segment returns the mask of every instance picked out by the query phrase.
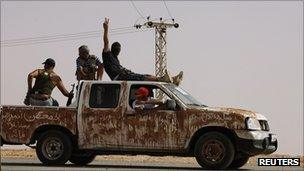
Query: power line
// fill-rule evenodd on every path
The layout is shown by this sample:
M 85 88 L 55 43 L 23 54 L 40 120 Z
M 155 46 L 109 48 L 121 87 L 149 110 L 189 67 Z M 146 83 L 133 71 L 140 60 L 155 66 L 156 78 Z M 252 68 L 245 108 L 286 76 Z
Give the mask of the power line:
M 171 18 L 172 20 L 173 18 L 168 8 L 165 0 L 163 0 L 165 6 L 168 13 Z
M 141 18 L 145 19 L 145 17 L 141 14 L 139 10 L 135 5 L 133 1 L 131 0 L 131 2 L 134 8 L 141 17 Z
M 24 42 L 42 39 L 53 39 L 69 37 L 82 36 L 95 34 L 100 33 L 103 31 L 101 30 L 96 30 L 94 31 L 90 31 L 74 33 L 66 34 L 61 34 L 46 36 L 42 36 L 27 38 L 15 39 L 11 39 L 2 41 L 0 42 L 4 44 L 9 43 L 13 43 L 21 41 Z M 134 28 L 131 26 L 129 27 L 125 27 L 110 29 L 110 31 L 115 32 L 122 31 L 126 31 L 128 29 Z
M 100 37 L 100 34 L 96 35 L 86 36 L 84 37 L 68 38 L 56 40 L 42 41 L 36 41 L 25 43 L 22 42 L 13 44 L 6 45 L 0 46 L 5 47 L 10 47 L 19 46 L 28 45 L 39 44 L 48 43 L 57 42 L 66 41 L 75 40 L 91 38 Z M 135 31 L 113 33 L 109 33 L 109 35 L 116 36 L 116 35 L 129 34 L 140 32 L 143 32 L 151 30 L 152 29 L 144 29 L 146 30 L 138 31 L 139 30 Z
M 5 45 L 2 47 L 7 47 L 23 45 L 37 44 L 44 43 L 56 42 L 65 41 L 73 40 L 84 39 L 89 38 L 100 37 L 100 34 L 96 34 L 94 35 L 82 37 L 71 38 L 67 38 L 56 40 L 48 40 L 28 42 L 28 43 L 21 42 L 13 44 Z M 117 35 L 133 33 L 140 32 L 138 31 L 131 31 L 129 32 L 125 32 L 113 33 L 109 33 L 109 35 L 113 35 L 113 36 Z M 143 31 L 148 31 L 148 29 L 147 29 Z
M 25 39 L 18 41 L 5 42 L 1 43 L 5 45 L 11 44 L 18 43 L 23 43 L 37 41 L 44 41 L 53 40 L 69 38 L 80 38 L 85 37 L 91 35 L 100 35 L 101 33 L 102 32 L 98 32 L 94 33 L 90 33 L 81 35 L 70 35 L 54 37 L 36 38 Z M 128 29 L 129 30 L 113 31 L 109 33 L 119 33 L 123 31 L 132 31 L 133 29 L 132 30 Z
M 79 35 L 64 36 L 56 37 L 43 38 L 35 39 L 30 39 L 22 40 L 18 41 L 6 42 L 1 43 L 1 44 L 6 45 L 20 43 L 34 42 L 39 41 L 37 42 L 41 41 L 56 40 L 71 38 L 79 38 L 86 37 L 91 35 L 92 36 L 98 35 L 101 33 L 89 33 L 91 34 Z

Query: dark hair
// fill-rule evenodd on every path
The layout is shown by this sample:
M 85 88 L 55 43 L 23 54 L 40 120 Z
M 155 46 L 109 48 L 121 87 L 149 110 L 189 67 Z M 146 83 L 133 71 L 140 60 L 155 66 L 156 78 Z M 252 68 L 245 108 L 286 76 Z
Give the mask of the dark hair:
M 114 48 L 121 47 L 120 43 L 119 42 L 115 42 L 111 45 L 111 49 Z
M 55 60 L 51 58 L 47 58 L 49 59 L 45 59 L 47 60 L 41 64 L 45 64 L 45 66 L 49 67 L 53 67 L 54 69 L 55 65 Z
M 87 45 L 83 45 L 78 48 L 79 51 L 84 51 L 82 50 L 88 51 L 89 49 Z

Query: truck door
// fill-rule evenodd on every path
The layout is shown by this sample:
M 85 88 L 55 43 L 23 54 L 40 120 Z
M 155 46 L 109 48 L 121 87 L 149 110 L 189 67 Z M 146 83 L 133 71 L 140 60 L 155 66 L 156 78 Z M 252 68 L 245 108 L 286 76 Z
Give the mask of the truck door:
M 124 115 L 124 120 L 122 132 L 122 141 L 126 147 L 136 149 L 169 149 L 167 150 L 179 149 L 185 143 L 181 143 L 185 140 L 180 136 L 181 132 L 180 126 L 181 127 L 184 121 L 184 118 L 181 118 L 177 110 L 170 110 L 165 108 L 163 109 L 135 110 L 132 108 L 132 104 L 135 99 L 134 92 L 140 87 L 144 87 L 149 89 L 151 99 L 152 98 L 156 98 L 156 92 L 160 91 L 164 93 L 163 102 L 167 99 L 171 99 L 168 95 L 161 90 L 158 86 L 154 85 L 144 85 L 134 84 L 130 87 L 129 98 L 129 104 L 126 112 Z
M 81 149 L 97 149 L 101 148 L 115 147 L 121 143 L 120 132 L 121 128 L 122 106 L 120 100 L 120 96 L 121 84 L 118 83 L 116 84 L 95 83 L 87 82 L 83 88 L 80 98 L 83 101 L 78 103 L 82 105 L 80 105 L 78 110 L 79 114 L 78 120 L 79 138 L 78 142 Z

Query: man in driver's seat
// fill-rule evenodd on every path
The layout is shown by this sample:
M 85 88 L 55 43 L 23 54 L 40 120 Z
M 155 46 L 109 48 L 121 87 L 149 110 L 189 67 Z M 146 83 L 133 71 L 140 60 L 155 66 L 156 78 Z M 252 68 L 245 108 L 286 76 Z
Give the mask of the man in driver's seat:
M 149 97 L 149 91 L 148 89 L 144 87 L 140 87 L 140 88 L 136 90 L 135 95 L 136 99 L 135 100 L 132 104 L 133 109 L 137 110 L 152 109 L 165 109 L 166 107 L 166 106 L 162 101 Z

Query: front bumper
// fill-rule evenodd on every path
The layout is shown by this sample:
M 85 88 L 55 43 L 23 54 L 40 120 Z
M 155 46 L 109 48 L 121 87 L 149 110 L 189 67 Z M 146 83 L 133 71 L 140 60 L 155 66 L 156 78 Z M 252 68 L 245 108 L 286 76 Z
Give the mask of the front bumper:
M 276 151 L 278 146 L 278 141 L 275 134 L 272 134 L 267 131 L 254 131 L 242 130 L 238 130 L 236 131 L 235 131 L 237 136 L 236 143 L 236 147 L 237 151 L 247 154 L 251 156 L 261 154 L 268 154 L 272 153 Z

